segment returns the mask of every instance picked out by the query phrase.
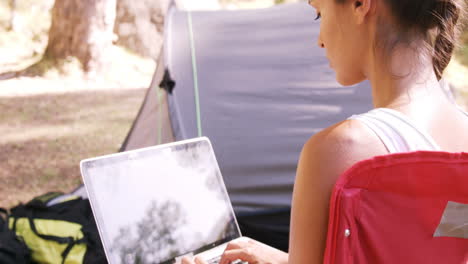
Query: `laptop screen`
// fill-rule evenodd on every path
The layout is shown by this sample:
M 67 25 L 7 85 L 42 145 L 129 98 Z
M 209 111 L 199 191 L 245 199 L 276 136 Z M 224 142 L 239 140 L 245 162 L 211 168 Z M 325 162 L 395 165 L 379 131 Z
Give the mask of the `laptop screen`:
M 240 234 L 215 156 L 210 143 L 206 138 L 194 140 L 133 151 L 82 161 L 82 173 L 107 256 L 111 263 L 172 263 L 174 258 L 191 252 L 195 254 L 238 237 Z

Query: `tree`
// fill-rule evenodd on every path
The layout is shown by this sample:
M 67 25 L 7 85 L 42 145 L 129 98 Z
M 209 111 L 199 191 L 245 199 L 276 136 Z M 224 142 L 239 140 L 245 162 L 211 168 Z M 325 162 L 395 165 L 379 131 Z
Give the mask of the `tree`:
M 10 0 L 9 3 L 11 12 L 9 22 L 8 30 L 11 31 L 15 31 L 16 27 L 15 25 L 16 25 L 17 14 L 16 13 L 16 0 Z
M 70 56 L 75 57 L 81 62 L 85 71 L 97 71 L 102 69 L 106 62 L 109 49 L 112 45 L 113 37 L 113 31 L 116 9 L 116 0 L 56 0 L 52 12 L 52 21 L 49 33 L 49 41 L 44 56 L 48 59 L 65 59 Z
M 169 4 L 169 0 L 119 0 L 117 3 L 117 13 L 115 25 L 115 32 L 118 36 L 117 44 L 125 47 L 143 56 L 147 56 L 157 60 L 163 41 L 164 19 L 166 10 Z

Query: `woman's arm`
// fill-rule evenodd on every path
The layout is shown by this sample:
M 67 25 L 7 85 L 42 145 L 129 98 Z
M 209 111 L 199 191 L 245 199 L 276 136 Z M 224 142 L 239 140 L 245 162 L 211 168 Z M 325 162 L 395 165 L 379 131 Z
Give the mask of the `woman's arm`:
M 299 160 L 293 194 L 290 231 L 290 263 L 306 263 L 315 264 L 322 263 L 327 233 L 329 200 L 334 183 L 339 175 L 337 171 L 339 166 L 336 161 L 340 159 L 339 155 L 334 157 L 331 155 L 335 146 L 327 146 L 327 140 L 325 134 L 318 134 L 310 139 L 305 145 L 302 152 Z
M 386 153 L 386 149 L 377 137 L 371 133 L 357 121 L 347 120 L 324 130 L 316 134 L 305 144 L 299 160 L 293 195 L 290 232 L 289 257 L 289 263 L 317 264 L 322 263 L 326 245 L 329 210 L 329 202 L 332 190 L 340 175 L 358 161 L 377 155 Z

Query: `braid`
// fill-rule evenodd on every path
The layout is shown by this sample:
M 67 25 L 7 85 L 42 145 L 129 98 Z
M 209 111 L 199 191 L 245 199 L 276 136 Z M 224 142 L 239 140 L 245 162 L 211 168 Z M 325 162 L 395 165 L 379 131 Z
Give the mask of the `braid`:
M 461 16 L 462 11 L 462 7 L 452 0 L 438 0 L 432 13 L 437 22 L 438 33 L 435 38 L 434 48 L 433 63 L 434 70 L 438 79 L 441 79 L 443 72 L 449 63 L 455 48 L 455 44 L 459 34 L 459 28 L 457 24 Z
M 426 41 L 428 49 L 432 51 L 433 57 L 432 59 L 434 71 L 439 80 L 450 61 L 461 32 L 461 25 L 463 21 L 466 10 L 466 0 L 382 0 L 389 8 L 395 19 L 395 25 L 399 31 L 398 37 L 391 39 L 382 35 L 387 34 L 388 30 L 382 33 L 381 39 L 385 48 L 389 50 L 395 46 L 397 42 L 404 41 L 408 44 L 414 39 L 421 37 Z M 334 0 L 338 3 L 343 3 L 347 0 Z M 385 23 L 381 23 L 383 28 Z

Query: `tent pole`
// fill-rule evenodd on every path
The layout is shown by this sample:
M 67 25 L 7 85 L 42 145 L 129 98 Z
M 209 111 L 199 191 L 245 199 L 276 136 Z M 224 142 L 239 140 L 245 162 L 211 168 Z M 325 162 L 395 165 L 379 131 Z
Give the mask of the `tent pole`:
M 194 40 L 193 27 L 192 15 L 190 11 L 187 12 L 188 16 L 188 24 L 190 39 L 190 41 L 192 60 L 193 77 L 194 83 L 194 90 L 195 98 L 196 114 L 197 120 L 198 136 L 200 137 L 202 136 L 201 119 L 200 106 L 199 93 L 197 68 L 196 57 Z

